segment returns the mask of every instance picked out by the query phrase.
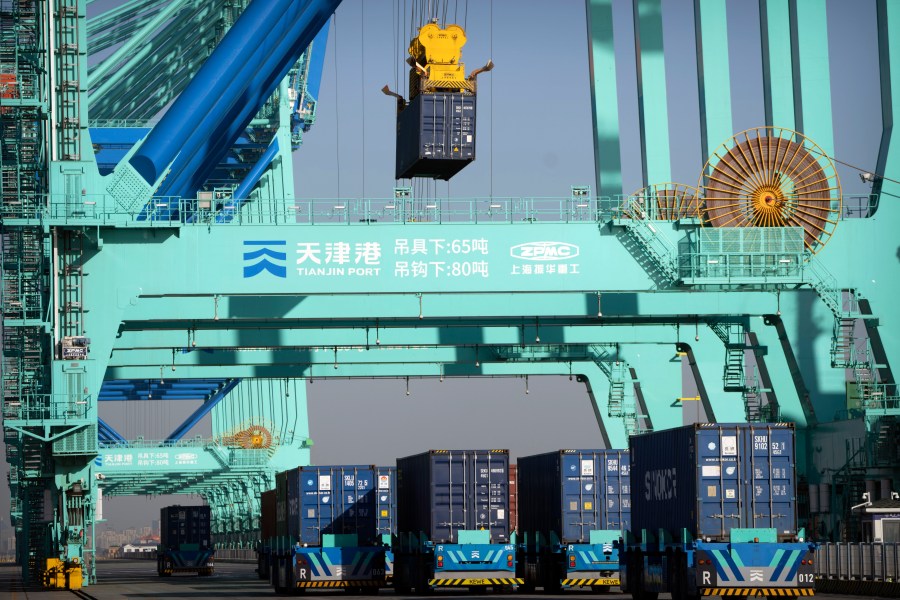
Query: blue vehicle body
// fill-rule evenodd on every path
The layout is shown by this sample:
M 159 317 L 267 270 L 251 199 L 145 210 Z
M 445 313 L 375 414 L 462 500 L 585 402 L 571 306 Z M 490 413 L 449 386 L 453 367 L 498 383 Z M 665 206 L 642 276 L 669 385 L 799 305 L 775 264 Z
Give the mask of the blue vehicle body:
M 794 429 L 790 423 L 711 424 L 705 423 L 631 437 L 633 539 L 630 535 L 624 546 L 621 567 L 622 590 L 638 598 L 669 592 L 676 597 L 707 595 L 776 596 L 806 596 L 814 594 L 814 565 L 816 545 L 805 541 L 805 530 L 797 528 Z
M 399 517 L 398 532 L 394 545 L 394 587 L 400 592 L 408 592 L 414 587 L 418 593 L 426 593 L 438 587 L 469 586 L 512 587 L 522 582 L 516 578 L 515 553 L 515 538 L 510 536 L 509 517 L 509 459 L 507 450 L 433 450 L 421 454 L 398 459 L 397 469 Z
M 293 546 L 288 553 L 276 553 L 274 560 L 276 564 L 274 585 L 277 590 L 290 589 L 323 588 L 378 588 L 385 585 L 384 549 L 376 546 L 361 546 L 355 544 L 344 547 L 340 546 L 328 547 L 311 547 Z
M 616 586 L 620 585 L 619 572 L 619 548 L 618 539 L 612 539 L 613 535 L 618 538 L 619 532 L 597 532 L 612 534 L 607 541 L 594 544 L 569 544 L 556 553 L 563 561 L 560 584 L 560 588 L 581 587 L 589 586 L 596 590 L 601 589 L 605 591 L 611 586 Z
M 377 484 L 376 467 L 371 465 L 301 467 L 276 474 L 276 536 L 269 559 L 271 566 L 271 582 L 277 591 L 311 588 L 377 588 L 386 585 L 385 546 L 381 535 L 376 533 L 376 502 Z
M 418 593 L 426 593 L 430 590 L 445 587 L 479 587 L 510 588 L 521 584 L 523 580 L 516 578 L 515 544 L 491 544 L 485 531 L 460 531 L 461 543 L 434 543 L 414 535 L 400 536 L 399 544 L 395 546 L 396 563 L 394 578 L 394 585 L 398 592 L 407 593 L 414 587 Z
M 814 562 L 816 545 L 812 543 L 764 541 L 762 530 L 751 531 L 762 541 L 720 542 L 707 542 L 702 540 L 658 541 L 645 532 L 640 543 L 631 543 L 626 546 L 620 573 L 622 591 L 631 593 L 634 598 L 644 598 L 646 594 L 669 593 L 682 597 L 694 597 L 702 595 L 773 596 L 814 596 L 815 572 Z M 734 534 L 738 535 L 742 532 L 735 529 Z
M 167 548 L 159 546 L 157 552 L 157 571 L 159 576 L 169 576 L 175 573 L 196 573 L 201 576 L 211 576 L 214 571 L 214 549 L 210 548 L 203 549 L 186 547 L 178 548 Z

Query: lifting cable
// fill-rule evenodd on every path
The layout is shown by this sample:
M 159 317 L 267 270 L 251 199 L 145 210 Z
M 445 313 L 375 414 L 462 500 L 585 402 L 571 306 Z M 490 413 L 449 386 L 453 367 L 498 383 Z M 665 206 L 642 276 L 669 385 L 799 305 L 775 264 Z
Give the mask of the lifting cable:
M 340 182 L 341 184 L 340 165 L 340 131 L 339 116 L 340 112 L 339 101 L 339 93 L 338 64 L 337 55 L 339 46 L 338 43 L 338 27 L 337 21 L 338 11 L 335 11 L 332 18 L 333 22 L 333 39 L 332 43 L 335 79 L 335 139 L 336 173 L 337 199 L 341 199 Z
M 361 179 L 362 188 L 361 197 L 363 200 L 366 196 L 366 149 L 365 136 L 366 114 L 365 91 L 365 76 L 366 72 L 365 65 L 365 3 L 360 1 L 360 56 L 361 66 L 360 71 L 361 117 L 362 121 L 361 132 L 361 148 L 362 152 Z
M 494 101 L 493 94 L 493 86 L 494 76 L 489 77 L 489 93 L 490 97 L 489 110 L 490 127 L 489 132 L 489 143 L 490 149 L 489 160 L 490 198 L 493 199 L 493 155 L 494 157 L 493 138 L 494 125 L 493 112 Z M 493 59 L 493 0 L 490 0 L 489 5 L 489 57 Z

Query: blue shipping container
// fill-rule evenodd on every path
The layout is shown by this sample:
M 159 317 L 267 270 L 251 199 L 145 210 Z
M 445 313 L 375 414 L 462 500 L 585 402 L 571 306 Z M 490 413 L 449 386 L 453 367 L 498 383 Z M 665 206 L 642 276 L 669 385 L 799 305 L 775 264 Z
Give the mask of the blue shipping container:
M 755 424 L 699 424 L 630 437 L 631 456 L 632 524 L 636 536 L 643 530 L 665 529 L 678 539 L 683 528 L 693 537 L 727 542 L 731 528 L 775 528 L 780 540 L 790 540 L 796 534 L 795 463 L 794 426 L 789 423 Z
M 390 536 L 395 535 L 397 531 L 396 526 L 397 522 L 396 503 L 396 467 L 376 467 L 376 478 L 377 486 L 375 499 L 377 524 L 376 532 L 386 543 L 390 543 Z
M 561 450 L 553 452 L 518 458 L 519 506 L 519 530 L 531 539 L 538 532 L 544 540 L 558 539 L 565 544 L 590 544 L 590 532 L 604 530 L 630 530 L 630 457 L 628 450 Z
M 447 180 L 475 159 L 475 126 L 476 98 L 471 94 L 442 92 L 416 95 L 398 115 L 396 162 L 396 178 L 428 177 Z
M 317 546 L 323 543 L 322 535 L 356 535 L 359 546 L 373 545 L 380 542 L 376 537 L 375 489 L 376 481 L 376 466 L 345 465 L 341 466 L 309 466 L 299 467 L 279 474 L 286 486 L 287 521 L 287 532 L 291 542 Z
M 424 534 L 433 543 L 458 543 L 460 530 L 489 530 L 492 544 L 507 543 L 509 538 L 509 478 L 508 474 L 509 458 L 507 450 L 433 450 L 397 460 L 398 509 L 398 533 Z

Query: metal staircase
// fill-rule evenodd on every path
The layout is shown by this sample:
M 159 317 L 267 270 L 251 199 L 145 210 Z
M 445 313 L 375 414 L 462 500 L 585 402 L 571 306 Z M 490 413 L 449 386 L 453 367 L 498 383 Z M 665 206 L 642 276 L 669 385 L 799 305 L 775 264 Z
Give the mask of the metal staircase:
M 607 377 L 609 382 L 608 407 L 608 416 L 612 418 L 618 418 L 622 420 L 627 436 L 646 432 L 650 429 L 642 425 L 647 416 L 638 414 L 634 391 L 635 382 L 632 378 L 630 368 L 627 362 L 616 357 L 611 347 L 596 345 L 589 345 L 588 350 L 588 355 Z
M 677 250 L 665 235 L 660 234 L 651 222 L 646 212 L 638 200 L 631 199 L 627 201 L 623 217 L 616 220 L 617 224 L 624 225 L 627 233 L 644 251 L 654 265 L 665 278 L 668 284 L 679 280 Z
M 778 407 L 770 402 L 764 403 L 764 394 L 771 391 L 763 386 L 758 366 L 747 363 L 746 352 L 754 348 L 748 344 L 746 332 L 743 324 L 718 322 L 711 324 L 710 328 L 723 343 L 725 347 L 725 363 L 723 369 L 723 388 L 725 392 L 741 392 L 747 422 L 768 422 L 778 420 Z

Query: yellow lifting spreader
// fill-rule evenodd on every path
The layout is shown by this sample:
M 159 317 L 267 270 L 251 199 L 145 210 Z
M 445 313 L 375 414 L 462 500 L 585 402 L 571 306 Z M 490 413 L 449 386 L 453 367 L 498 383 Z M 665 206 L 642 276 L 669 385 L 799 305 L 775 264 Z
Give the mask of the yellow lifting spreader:
M 485 65 L 466 76 L 464 64 L 461 60 L 463 47 L 467 40 L 464 29 L 458 25 L 452 24 L 442 29 L 435 20 L 420 28 L 417 36 L 411 40 L 408 51 L 410 55 L 406 62 L 411 66 L 409 77 L 409 100 L 421 93 L 450 92 L 476 94 L 476 78 L 480 73 L 492 70 L 494 65 L 490 59 Z M 405 102 L 401 96 L 384 85 L 383 92 L 398 99 L 398 110 L 403 110 Z

